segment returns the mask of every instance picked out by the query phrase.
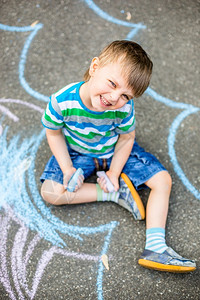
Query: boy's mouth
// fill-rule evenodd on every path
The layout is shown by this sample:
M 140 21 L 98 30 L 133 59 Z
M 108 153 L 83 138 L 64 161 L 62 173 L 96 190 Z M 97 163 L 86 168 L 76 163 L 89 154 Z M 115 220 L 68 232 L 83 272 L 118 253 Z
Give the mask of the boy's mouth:
M 103 105 L 107 106 L 111 106 L 112 104 L 105 99 L 102 95 L 100 95 L 100 99 L 103 104 Z

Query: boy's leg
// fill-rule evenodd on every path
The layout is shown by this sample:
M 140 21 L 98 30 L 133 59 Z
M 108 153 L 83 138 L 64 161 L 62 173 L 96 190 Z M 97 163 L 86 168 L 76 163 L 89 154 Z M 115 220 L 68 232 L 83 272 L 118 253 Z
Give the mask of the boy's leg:
M 143 219 L 145 214 L 144 212 L 144 208 L 139 196 L 133 186 L 131 182 L 127 184 L 127 180 L 130 181 L 126 176 L 120 178 L 120 192 L 109 193 L 105 193 L 101 190 L 99 186 L 95 184 L 89 184 L 84 183 L 81 188 L 76 191 L 78 192 L 72 193 L 65 190 L 63 186 L 63 175 L 61 170 L 54 156 L 52 156 L 46 165 L 45 169 L 40 179 L 43 182 L 41 190 L 41 193 L 44 200 L 55 205 L 59 205 L 73 203 L 81 203 L 97 201 L 112 201 L 122 206 L 131 212 L 136 219 Z M 100 160 L 96 163 L 93 158 L 83 155 L 81 155 L 75 151 L 71 150 L 69 151 L 74 167 L 78 169 L 79 167 L 83 169 L 84 173 L 84 177 L 87 178 L 92 175 L 96 168 L 100 167 L 106 168 L 107 162 L 110 166 L 111 160 L 107 159 L 104 165 L 105 161 Z M 137 203 L 140 203 L 140 209 L 138 210 Z
M 42 185 L 41 190 L 41 194 L 44 200 L 54 205 L 74 204 L 90 202 L 99 201 L 111 201 L 117 203 L 121 206 L 130 211 L 133 215 L 136 220 L 144 219 L 145 215 L 144 207 L 140 198 L 126 174 L 122 174 L 120 180 L 120 187 L 119 192 L 106 193 L 102 190 L 98 184 L 89 183 L 85 183 L 75 192 L 71 192 L 67 191 L 61 183 L 56 182 L 52 180 L 45 180 Z
M 145 217 L 145 211 L 144 206 L 140 197 L 129 178 L 128 177 L 125 173 L 120 174 L 119 183 L 119 190 L 116 192 L 107 193 L 102 190 L 98 184 L 97 185 L 97 201 L 111 201 L 121 206 L 132 213 L 133 217 L 137 220 L 143 220 Z
M 41 190 L 41 194 L 44 200 L 54 205 L 76 204 L 80 203 L 84 203 L 93 202 L 97 200 L 97 197 L 96 184 L 90 183 L 85 183 L 75 192 L 70 192 L 65 189 L 63 185 L 52 180 L 45 180 L 42 185 Z
M 190 272 L 195 270 L 196 266 L 195 262 L 184 258 L 179 255 L 172 249 L 166 245 L 165 238 L 165 228 L 167 217 L 169 201 L 169 198 L 171 190 L 171 178 L 167 171 L 161 171 L 155 175 L 145 183 L 151 190 L 148 201 L 146 211 L 146 243 L 144 252 L 139 260 L 139 264 L 145 267 L 154 269 L 162 271 L 177 272 Z
M 165 228 L 166 224 L 167 216 L 168 212 L 169 200 L 171 190 L 172 182 L 171 178 L 168 172 L 166 171 L 161 171 L 153 176 L 152 178 L 148 180 L 148 181 L 144 183 L 151 189 L 147 204 L 146 211 L 146 226 L 147 228 L 158 227 Z

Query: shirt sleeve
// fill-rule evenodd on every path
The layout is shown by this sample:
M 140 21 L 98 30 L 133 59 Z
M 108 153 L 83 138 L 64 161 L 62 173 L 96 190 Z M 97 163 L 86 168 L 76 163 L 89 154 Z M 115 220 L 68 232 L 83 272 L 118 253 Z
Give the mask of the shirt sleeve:
M 56 98 L 54 94 L 50 97 L 50 100 L 43 114 L 41 121 L 44 127 L 49 128 L 47 129 L 57 130 L 63 128 L 64 124 L 63 117 L 61 110 L 59 106 Z
M 115 130 L 117 134 L 125 134 L 131 132 L 135 130 L 136 121 L 135 120 L 135 116 L 134 103 L 132 99 L 126 108 L 127 114 L 125 118 L 123 118 L 123 119 L 119 125 L 117 126 Z M 128 110 L 127 108 L 128 106 L 129 108 Z

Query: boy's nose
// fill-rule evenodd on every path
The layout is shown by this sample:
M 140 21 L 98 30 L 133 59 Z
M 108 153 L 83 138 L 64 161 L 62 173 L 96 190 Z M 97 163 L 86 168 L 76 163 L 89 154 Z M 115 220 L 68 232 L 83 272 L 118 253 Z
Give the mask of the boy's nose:
M 110 101 L 113 102 L 117 102 L 120 96 L 119 93 L 114 92 L 110 94 Z

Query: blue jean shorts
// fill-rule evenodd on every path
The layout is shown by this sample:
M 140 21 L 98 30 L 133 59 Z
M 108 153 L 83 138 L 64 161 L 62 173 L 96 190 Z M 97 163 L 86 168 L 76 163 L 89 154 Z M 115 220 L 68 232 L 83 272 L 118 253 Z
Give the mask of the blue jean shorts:
M 156 174 L 161 171 L 166 170 L 162 164 L 158 160 L 155 156 L 148 152 L 147 152 L 135 142 L 131 153 L 122 171 L 127 175 L 137 190 L 146 187 L 145 182 L 151 178 Z M 108 170 L 110 166 L 112 158 L 106 159 L 94 158 L 84 154 L 79 153 L 71 149 L 68 149 L 73 165 L 76 169 L 81 168 L 83 169 L 85 179 L 87 179 L 91 176 L 96 174 L 96 171 L 101 170 Z M 52 156 L 46 165 L 43 173 L 40 178 L 41 182 L 47 179 L 63 184 L 63 174 L 54 156 Z

